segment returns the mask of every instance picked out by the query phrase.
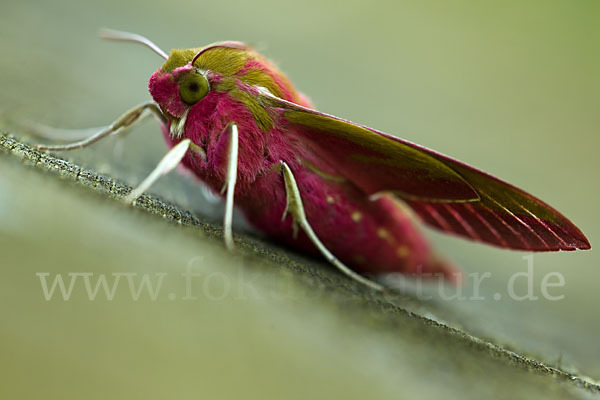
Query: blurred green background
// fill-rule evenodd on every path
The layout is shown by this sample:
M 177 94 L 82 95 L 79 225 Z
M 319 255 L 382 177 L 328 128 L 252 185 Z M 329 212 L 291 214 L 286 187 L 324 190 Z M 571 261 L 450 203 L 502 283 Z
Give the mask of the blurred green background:
M 98 28 L 109 27 L 144 34 L 164 49 L 194 47 L 220 40 L 240 40 L 255 46 L 275 62 L 321 110 L 417 142 L 479 167 L 537 195 L 571 218 L 595 245 L 600 236 L 598 130 L 600 123 L 600 1 L 347 1 L 177 1 L 6 1 L 0 4 L 0 121 L 15 133 L 16 121 L 31 120 L 67 128 L 103 126 L 132 106 L 148 99 L 147 80 L 162 60 L 141 46 L 103 42 L 97 38 Z M 238 284 L 245 263 L 223 251 L 221 245 L 151 219 L 24 168 L 3 156 L 0 160 L 0 230 L 1 276 L 0 368 L 2 397 L 26 398 L 45 394 L 48 398 L 114 397 L 131 398 L 211 396 L 221 398 L 306 397 L 392 397 L 403 394 L 424 398 L 481 396 L 503 398 L 507 381 L 516 394 L 565 397 L 534 377 L 526 377 L 461 348 L 415 344 L 410 333 L 363 325 L 363 317 L 320 299 L 298 277 L 265 267 L 253 287 L 294 295 L 191 302 L 126 298 L 91 302 L 81 293 L 69 301 L 45 301 L 35 272 L 63 273 L 72 272 L 171 272 L 177 276 L 195 255 L 206 257 L 206 270 L 221 272 Z M 504 293 L 511 274 L 526 270 L 525 253 L 504 251 L 429 232 L 438 249 L 470 272 L 492 272 L 479 289 L 486 301 L 446 301 L 438 297 L 412 305 L 417 312 L 591 380 L 600 380 L 599 259 L 597 251 L 534 255 L 536 295 L 545 273 L 559 271 L 565 278 L 562 301 L 493 300 L 494 293 Z M 126 136 L 120 157 L 112 140 L 88 150 L 63 155 L 79 164 L 134 184 L 155 165 L 166 149 L 157 127 L 149 121 Z M 201 191 L 191 179 L 170 175 L 150 192 L 216 222 L 220 219 L 220 206 L 203 200 Z

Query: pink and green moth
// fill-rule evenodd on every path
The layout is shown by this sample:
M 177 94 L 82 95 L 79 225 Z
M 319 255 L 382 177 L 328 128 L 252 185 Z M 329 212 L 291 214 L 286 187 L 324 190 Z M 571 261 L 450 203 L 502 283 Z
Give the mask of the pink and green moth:
M 99 133 L 80 142 L 56 146 L 40 146 L 41 149 L 62 151 L 85 147 L 131 125 L 149 111 L 157 117 L 170 150 L 150 176 L 128 196 L 127 201 L 134 201 L 161 175 L 182 164 L 213 190 L 226 197 L 224 236 L 227 247 L 232 248 L 231 218 L 234 202 L 254 226 L 271 237 L 308 253 L 321 254 L 343 272 L 377 290 L 381 287 L 360 274 L 395 272 L 410 274 L 441 274 L 454 281 L 458 275 L 451 263 L 435 255 L 416 224 L 417 220 L 444 232 L 504 248 L 531 251 L 590 249 L 589 241 L 576 226 L 556 210 L 530 194 L 483 172 L 439 153 L 384 133 L 315 110 L 309 100 L 295 89 L 287 78 L 272 64 L 251 48 L 239 42 L 222 42 L 195 49 L 174 50 L 168 55 L 144 37 L 126 32 L 104 31 L 104 38 L 142 43 L 167 60 L 150 78 L 149 90 L 154 101 L 135 107 Z

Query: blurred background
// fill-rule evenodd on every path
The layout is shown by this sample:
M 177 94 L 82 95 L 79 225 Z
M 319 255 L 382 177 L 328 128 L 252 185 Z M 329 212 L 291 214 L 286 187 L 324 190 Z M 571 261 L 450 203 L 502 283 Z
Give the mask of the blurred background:
M 30 120 L 67 128 L 102 126 L 149 97 L 146 82 L 163 60 L 141 46 L 100 41 L 96 33 L 102 26 L 144 34 L 163 49 L 197 47 L 219 40 L 238 40 L 251 44 L 276 63 L 316 105 L 318 109 L 413 141 L 477 166 L 542 198 L 575 222 L 595 246 L 600 236 L 598 130 L 600 123 L 600 3 L 596 1 L 445 1 L 252 1 L 7 1 L 0 4 L 0 119 L 3 129 L 13 130 L 17 121 Z M 208 394 L 225 397 L 279 395 L 291 398 L 308 394 L 388 397 L 399 391 L 430 397 L 459 395 L 477 383 L 467 371 L 440 372 L 441 365 L 427 360 L 452 359 L 452 349 L 426 350 L 426 344 L 404 361 L 401 352 L 411 348 L 391 332 L 371 332 L 339 315 L 344 309 L 315 309 L 315 299 L 299 288 L 297 297 L 246 302 L 227 297 L 221 302 L 195 303 L 121 299 L 91 302 L 81 295 L 70 301 L 44 300 L 35 272 L 137 272 L 183 271 L 188 260 L 201 253 L 213 268 L 236 279 L 244 266 L 215 243 L 203 240 L 35 174 L 1 156 L 0 213 L 1 292 L 0 355 L 4 360 L 0 373 L 7 381 L 0 390 L 20 399 L 43 393 L 55 398 L 65 394 L 104 398 L 115 389 L 125 397 Z M 493 276 L 480 285 L 485 301 L 444 300 L 436 296 L 416 306 L 417 311 L 495 343 L 596 381 L 600 380 L 599 252 L 535 254 L 533 285 L 539 297 L 542 278 L 549 272 L 561 272 L 566 284 L 550 292 L 565 296 L 561 301 L 517 301 L 492 295 L 505 292 L 510 275 L 527 270 L 526 253 L 503 251 L 427 231 L 439 250 L 471 273 L 490 271 Z M 110 140 L 84 151 L 63 155 L 79 164 L 106 173 L 132 185 L 150 171 L 166 150 L 158 128 L 150 120 L 127 135 L 120 154 Z M 201 190 L 193 180 L 171 175 L 150 192 L 216 222 L 221 218 L 219 205 L 201 199 Z M 255 285 L 296 285 L 294 277 L 262 276 Z M 443 384 L 427 386 L 422 376 L 427 370 Z M 520 279 L 517 291 L 524 294 L 528 284 Z

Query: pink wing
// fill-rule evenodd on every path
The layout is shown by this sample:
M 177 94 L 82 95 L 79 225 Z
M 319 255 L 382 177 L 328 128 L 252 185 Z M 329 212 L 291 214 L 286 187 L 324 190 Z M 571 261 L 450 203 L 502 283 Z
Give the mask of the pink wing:
M 517 188 L 494 177 L 458 161 L 423 147 L 378 131 L 274 97 L 263 95 L 261 100 L 285 121 L 287 130 L 302 139 L 313 151 L 324 159 L 342 175 L 364 191 L 368 195 L 380 192 L 393 192 L 405 200 L 426 223 L 442 231 L 505 248 L 533 251 L 550 251 L 584 249 L 592 248 L 587 239 L 577 227 L 560 213 L 542 201 Z

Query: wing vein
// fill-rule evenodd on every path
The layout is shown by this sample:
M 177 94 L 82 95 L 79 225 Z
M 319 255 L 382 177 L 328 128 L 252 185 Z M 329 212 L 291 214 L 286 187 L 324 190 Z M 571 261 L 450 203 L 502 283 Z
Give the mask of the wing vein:
M 503 246 L 508 247 L 509 247 L 508 243 L 504 240 L 498 231 L 484 218 L 474 209 L 472 205 L 467 203 L 466 205 L 465 203 L 465 208 L 475 216 L 482 224 L 486 226 L 486 227 L 497 239 Z
M 514 236 L 518 238 L 524 246 L 525 249 L 532 249 L 529 243 L 510 225 L 493 210 L 488 207 L 488 211 L 508 229 L 512 232 Z M 490 196 L 484 193 L 480 189 L 480 195 L 490 200 L 498 205 L 503 209 L 509 213 L 509 214 L 515 216 L 503 206 L 497 202 Z
M 477 234 L 473 228 L 453 207 L 446 203 L 444 203 L 444 206 L 448 211 L 465 230 L 469 235 L 469 236 L 475 240 L 480 241 L 481 241 L 481 237 Z
M 545 228 L 555 237 L 565 246 L 568 247 L 572 247 L 566 242 L 545 222 L 523 205 L 511 197 L 509 196 L 510 199 L 518 206 L 526 212 L 531 216 L 541 225 Z
M 529 225 L 522 220 L 517 216 L 510 210 L 505 206 L 490 196 L 487 196 L 490 200 L 500 207 L 517 221 L 529 230 L 547 249 L 551 248 L 545 240 Z
M 454 232 L 454 230 L 449 224 L 443 216 L 439 214 L 435 208 L 428 204 L 424 204 L 424 205 L 427 210 L 435 220 L 439 223 L 443 230 L 449 231 L 450 232 Z

